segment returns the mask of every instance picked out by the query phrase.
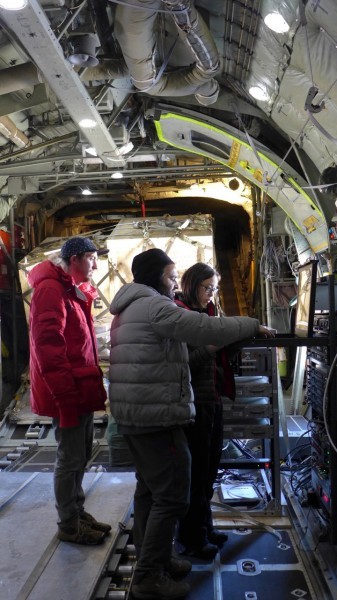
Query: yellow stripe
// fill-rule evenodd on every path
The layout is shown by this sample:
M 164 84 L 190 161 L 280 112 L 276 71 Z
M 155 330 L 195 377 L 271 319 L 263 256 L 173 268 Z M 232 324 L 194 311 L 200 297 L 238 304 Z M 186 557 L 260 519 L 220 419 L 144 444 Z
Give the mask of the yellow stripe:
M 160 120 L 166 120 L 173 119 L 197 125 L 211 132 L 215 132 L 231 140 L 233 149 L 234 143 L 247 148 L 252 151 L 251 146 L 247 143 L 227 132 L 216 127 L 189 117 L 186 117 L 172 113 L 167 113 L 160 116 Z M 159 140 L 179 149 L 203 156 L 209 157 L 209 154 L 196 150 L 192 150 L 178 144 L 175 144 L 166 139 L 161 127 L 160 121 L 155 121 L 155 126 Z M 285 173 L 288 179 L 302 196 L 303 196 L 324 220 L 324 216 L 309 196 L 292 177 L 289 176 Z M 280 174 L 283 172 L 274 161 L 260 151 L 257 151 L 257 154 Z M 229 167 L 230 168 L 235 168 L 230 165 L 231 155 L 228 162 L 217 157 L 212 157 L 213 160 Z M 268 193 L 268 187 L 265 191 Z M 260 183 L 259 179 L 255 179 Z M 266 189 L 264 185 L 262 189 Z

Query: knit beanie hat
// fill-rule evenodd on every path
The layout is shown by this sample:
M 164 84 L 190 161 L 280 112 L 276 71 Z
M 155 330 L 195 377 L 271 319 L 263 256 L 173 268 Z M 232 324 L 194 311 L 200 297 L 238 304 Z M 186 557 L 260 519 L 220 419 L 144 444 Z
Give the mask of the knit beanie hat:
M 150 286 L 160 292 L 160 279 L 166 266 L 174 263 L 165 252 L 160 249 L 153 248 L 136 255 L 133 260 L 131 268 L 135 283 L 138 283 Z
M 91 239 L 85 237 L 77 236 L 68 239 L 61 247 L 61 258 L 64 259 L 70 258 L 72 256 L 88 252 L 96 252 L 98 256 L 105 254 L 108 254 L 109 250 L 107 249 L 98 249 Z

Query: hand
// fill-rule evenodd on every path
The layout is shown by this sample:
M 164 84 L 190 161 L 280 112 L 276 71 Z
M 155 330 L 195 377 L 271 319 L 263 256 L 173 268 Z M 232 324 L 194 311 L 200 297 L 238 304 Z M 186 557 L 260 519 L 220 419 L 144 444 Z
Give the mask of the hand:
M 275 337 L 275 333 L 267 327 L 262 325 L 259 325 L 258 336 L 267 338 L 271 337 Z

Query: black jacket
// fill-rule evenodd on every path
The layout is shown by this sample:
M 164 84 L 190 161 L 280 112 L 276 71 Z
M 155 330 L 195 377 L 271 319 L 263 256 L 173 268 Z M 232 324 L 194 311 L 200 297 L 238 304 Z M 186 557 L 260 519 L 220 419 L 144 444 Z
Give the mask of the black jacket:
M 188 345 L 189 357 L 189 362 L 191 374 L 191 381 L 195 403 L 216 403 L 220 402 L 221 396 L 226 396 L 232 399 L 235 397 L 235 383 L 233 371 L 231 366 L 226 348 L 222 348 L 215 354 L 209 351 L 206 346 L 196 346 Z M 181 295 L 176 300 L 176 304 L 188 310 L 193 310 L 197 312 L 204 312 L 210 316 L 216 317 L 216 307 L 211 301 L 205 310 L 200 310 L 193 308 L 186 303 Z

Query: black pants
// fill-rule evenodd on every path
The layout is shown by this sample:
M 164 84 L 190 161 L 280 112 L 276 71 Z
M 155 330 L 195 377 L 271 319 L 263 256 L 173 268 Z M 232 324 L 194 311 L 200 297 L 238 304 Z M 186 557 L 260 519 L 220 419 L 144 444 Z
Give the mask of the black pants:
M 177 534 L 177 541 L 188 549 L 199 549 L 207 543 L 207 534 L 213 529 L 211 507 L 211 499 L 213 495 L 213 488 L 220 462 L 223 444 L 223 432 L 222 405 L 214 403 L 196 404 L 196 416 L 195 423 L 189 427 L 186 433 L 192 458 L 190 507 L 185 517 L 180 519 Z
M 190 454 L 186 437 L 182 427 L 171 430 L 138 435 L 124 435 L 131 451 L 136 469 L 137 484 L 134 499 L 134 518 L 133 537 L 138 560 L 136 570 L 137 578 L 149 573 L 159 573 L 164 571 L 171 557 L 174 532 L 177 520 L 185 514 L 188 508 L 190 485 Z

